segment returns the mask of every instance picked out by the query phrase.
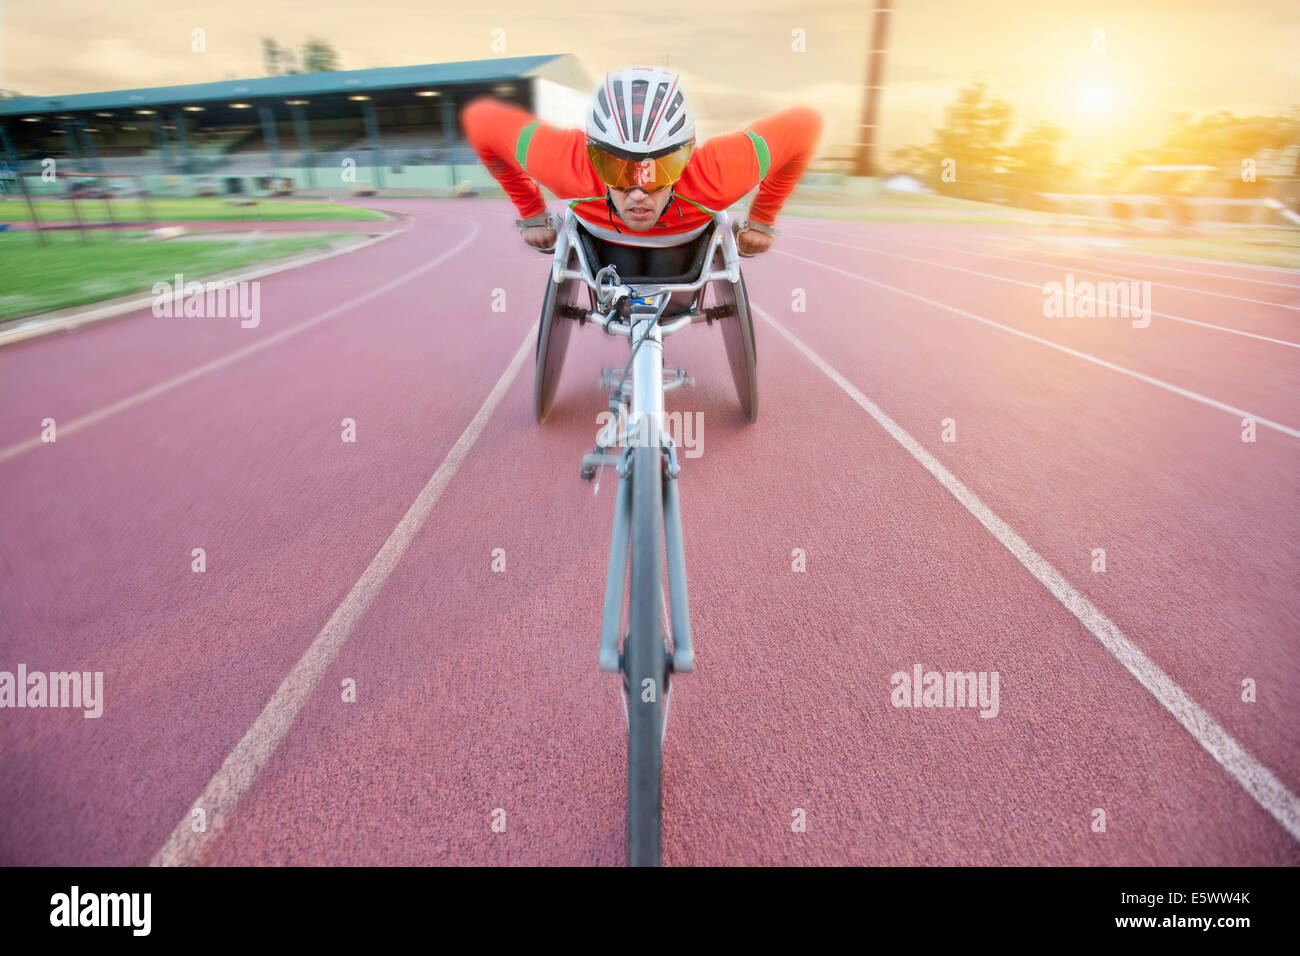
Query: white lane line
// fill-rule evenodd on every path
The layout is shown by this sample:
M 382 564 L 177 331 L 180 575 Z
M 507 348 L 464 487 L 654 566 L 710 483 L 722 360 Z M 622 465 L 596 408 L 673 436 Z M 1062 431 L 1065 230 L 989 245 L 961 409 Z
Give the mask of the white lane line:
M 433 269 L 465 248 L 479 232 L 478 224 L 471 220 L 471 231 L 460 243 L 426 263 L 401 276 L 330 308 L 314 317 L 191 370 L 58 426 L 60 438 L 88 427 L 112 416 L 172 390 L 195 379 L 269 347 L 340 315 L 392 290 Z M 0 463 L 41 446 L 45 443 L 38 436 L 0 449 Z
M 858 251 L 898 258 L 937 268 L 960 272 L 1033 289 L 1041 293 L 1045 291 L 1043 285 L 976 270 L 878 249 L 823 239 L 790 234 L 790 238 L 806 241 L 838 246 Z M 1152 310 L 1149 314 L 1174 321 L 1299 349 L 1300 343 L 1277 339 L 1233 328 L 1226 327 Z M 1104 306 L 1104 301 L 1095 296 L 1079 296 L 1090 300 Z
M 940 250 L 966 256 L 995 259 L 1056 270 L 1073 271 L 1128 280 L 1150 281 L 1151 286 L 1176 290 L 1186 293 L 1216 297 L 1293 311 L 1300 311 L 1300 305 L 1290 305 L 1278 302 L 1233 295 L 1195 287 L 1142 279 L 1141 276 L 1106 271 L 1087 264 L 1079 266 L 1033 260 L 983 251 L 984 245 L 963 240 L 954 240 L 962 245 L 975 245 L 975 249 L 962 248 L 957 245 L 921 241 L 892 236 L 889 242 Z M 1060 257 L 1089 263 L 1093 260 L 1085 254 L 1078 253 L 1072 254 L 1042 250 Z M 799 238 L 809 239 L 813 237 L 795 236 Z
M 510 363 L 468 425 L 371 562 L 250 727 L 151 861 L 152 866 L 197 865 L 208 845 L 216 839 L 242 797 L 280 745 L 314 689 L 404 555 L 416 535 L 470 451 L 518 373 L 534 341 L 535 333 L 531 326 Z M 192 828 L 196 810 L 202 809 L 206 818 L 206 830 L 196 833 Z
M 1213 278 L 1240 281 L 1283 288 L 1300 294 L 1300 275 L 1291 283 L 1278 282 L 1165 266 L 1142 259 L 1127 260 L 1093 255 L 1092 249 L 1059 244 L 1055 247 L 1047 246 L 1040 247 L 1036 252 L 1059 257 L 1124 266 L 1130 268 L 1153 269 L 1159 271 L 1171 271 L 1189 274 L 1202 278 Z M 1288 306 L 1267 300 L 1258 300 L 1212 292 L 1195 286 L 1176 286 L 1165 283 L 1153 283 L 1197 293 L 1215 295 L 1299 310 L 1298 306 Z M 986 247 L 985 243 L 958 237 L 945 237 L 945 241 L 982 248 Z M 1219 265 L 1229 264 L 1221 261 L 1198 259 L 1187 259 L 1187 261 Z M 1236 263 L 1243 268 L 1267 269 L 1271 267 L 1255 266 L 1243 263 Z M 997 239 L 1004 241 L 1027 238 L 1002 236 Z M 1151 255 L 1140 250 L 1132 250 L 1135 255 Z M 900 240 L 918 244 L 916 240 Z
M 1139 264 L 1145 268 L 1189 274 L 1200 277 L 1220 279 L 1277 287 L 1295 291 L 1300 290 L 1300 271 L 1289 268 L 1178 255 L 1167 255 L 1136 248 L 1123 248 L 1115 251 L 1124 251 L 1144 258 L 1139 262 L 1102 256 L 1096 257 L 1100 261 L 1123 265 Z M 1295 277 L 1289 282 L 1278 282 L 1246 276 L 1214 272 L 1206 272 L 1199 269 L 1183 268 L 1146 261 L 1151 257 L 1177 261 L 1273 273 L 1277 275 L 1289 275 Z
M 942 485 L 964 507 L 1118 660 L 1234 779 L 1296 839 L 1300 842 L 1300 800 L 1269 770 L 1239 744 L 1171 678 L 1126 637 L 1116 625 L 1079 592 L 1068 581 L 911 436 L 830 365 L 759 306 L 750 307 L 846 393 Z
M 1093 256 L 1089 250 L 1088 259 L 1120 265 L 1140 265 L 1145 268 L 1184 273 L 1207 278 L 1216 278 L 1284 288 L 1294 290 L 1300 289 L 1300 270 L 1283 267 L 1196 257 L 1177 254 L 1165 254 L 1124 246 L 1120 243 L 1100 247 L 1128 253 L 1132 257 L 1143 257 L 1141 261 Z M 1199 269 L 1181 268 L 1145 261 L 1150 258 L 1249 270 L 1294 276 L 1291 282 L 1276 282 L 1239 275 L 1205 272 Z M 1068 246 L 1058 241 L 1059 236 L 1030 233 L 986 233 L 986 237 L 1002 241 L 1026 240 L 1052 242 L 1064 248 L 1076 248 L 1081 244 L 1076 242 Z M 873 225 L 866 222 L 860 223 L 844 220 L 819 220 L 828 226 L 843 225 Z M 894 233 L 878 230 L 880 234 L 872 238 L 892 238 Z M 973 242 L 946 236 L 951 241 Z M 1073 253 L 1057 252 L 1062 255 Z
M 1120 373 L 1241 418 L 1253 418 L 1257 424 L 1300 439 L 1300 431 L 1181 387 L 1110 362 L 944 303 L 878 281 L 781 250 L 772 250 L 779 254 L 856 279 L 990 326 L 1057 350 L 1083 360 Z

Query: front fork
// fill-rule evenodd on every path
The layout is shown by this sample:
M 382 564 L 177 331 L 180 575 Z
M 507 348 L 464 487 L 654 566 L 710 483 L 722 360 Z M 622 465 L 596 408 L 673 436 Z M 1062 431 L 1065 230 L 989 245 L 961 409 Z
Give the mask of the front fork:
M 582 478 L 591 480 L 597 469 L 606 465 L 616 466 L 619 476 L 602 619 L 598 664 L 602 671 L 619 672 L 624 668 L 619 643 L 629 556 L 629 540 L 631 524 L 631 452 L 634 445 L 628 442 L 619 456 L 607 454 L 610 445 L 598 444 L 594 453 L 583 457 Z M 665 553 L 669 582 L 668 603 L 673 647 L 666 657 L 668 672 L 688 673 L 693 671 L 694 655 L 691 637 L 680 504 L 677 481 L 680 469 L 671 435 L 661 432 L 659 439 L 663 472 L 663 512 L 665 536 Z M 604 433 L 599 441 L 607 441 Z

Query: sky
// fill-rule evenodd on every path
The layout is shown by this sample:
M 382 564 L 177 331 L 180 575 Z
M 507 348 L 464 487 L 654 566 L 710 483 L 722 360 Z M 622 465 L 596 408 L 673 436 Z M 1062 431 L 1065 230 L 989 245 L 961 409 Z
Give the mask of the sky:
M 309 35 L 325 39 L 337 49 L 344 69 L 553 53 L 574 53 L 594 78 L 608 68 L 633 63 L 661 64 L 679 70 L 696 109 L 701 138 L 734 129 L 787 105 L 805 103 L 821 108 L 827 123 L 820 149 L 842 151 L 853 142 L 860 115 L 873 0 L 666 0 L 620 7 L 509 0 L 403 0 L 291 2 L 287 0 L 0 0 L 0 88 L 31 95 L 50 95 L 261 76 L 261 37 L 296 47 Z M 1066 128 L 1065 159 L 1101 160 L 1158 142 L 1175 111 L 1197 115 L 1224 109 L 1241 114 L 1275 113 L 1300 104 L 1300 3 L 1295 0 L 985 0 L 895 0 L 888 43 L 880 132 L 885 149 L 927 143 L 959 87 L 978 81 L 1014 107 L 1017 126 L 1045 119 Z M 192 51 L 193 30 L 204 30 L 205 52 Z M 493 52 L 493 30 L 504 30 L 505 52 Z

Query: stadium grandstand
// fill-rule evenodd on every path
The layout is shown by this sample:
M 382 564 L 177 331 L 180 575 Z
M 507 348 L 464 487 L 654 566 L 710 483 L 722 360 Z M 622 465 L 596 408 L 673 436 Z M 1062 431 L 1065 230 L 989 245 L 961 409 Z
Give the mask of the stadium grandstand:
M 411 188 L 437 191 L 494 186 L 458 128 L 459 108 L 478 95 L 488 94 L 520 104 L 548 122 L 566 126 L 578 125 L 593 82 L 573 55 L 561 54 L 370 69 L 287 75 L 176 86 L 0 100 L 0 129 L 5 163 L 3 184 L 12 189 L 15 170 L 38 174 L 54 158 L 60 172 L 136 175 L 150 192 L 175 195 L 258 194 L 285 189 Z

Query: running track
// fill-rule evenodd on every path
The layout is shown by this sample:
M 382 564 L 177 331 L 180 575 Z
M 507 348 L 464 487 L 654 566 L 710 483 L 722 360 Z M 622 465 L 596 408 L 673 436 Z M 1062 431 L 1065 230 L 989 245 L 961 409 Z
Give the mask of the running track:
M 668 365 L 688 365 L 696 386 L 669 394 L 668 409 L 703 414 L 702 456 L 683 460 L 682 497 L 698 671 L 676 680 L 664 759 L 667 864 L 1300 864 L 1300 282 L 1295 272 L 1176 260 L 1046 241 L 1025 229 L 788 220 L 773 253 L 745 264 L 757 325 L 762 401 L 757 425 L 743 423 L 714 333 L 698 327 L 669 341 Z M 540 429 L 531 419 L 532 348 L 546 265 L 518 242 L 504 202 L 372 201 L 411 217 L 403 234 L 351 254 L 263 279 L 261 323 L 131 316 L 0 350 L 0 670 L 104 671 L 104 716 L 48 708 L 0 711 L 0 864 L 621 864 L 625 731 L 616 678 L 596 671 L 596 641 L 615 485 L 608 472 L 598 495 L 576 477 L 606 399 L 596 379 L 627 347 L 588 328 L 574 337 L 554 416 Z M 1043 317 L 1043 282 L 1128 277 L 1152 281 L 1153 321 Z M 999 712 L 891 706 L 890 674 L 923 669 L 999 672 Z M 39 443 L 42 418 L 58 422 L 58 442 Z M 356 420 L 357 442 L 341 441 L 342 419 Z M 1256 442 L 1241 441 L 1245 416 L 1256 419 Z

